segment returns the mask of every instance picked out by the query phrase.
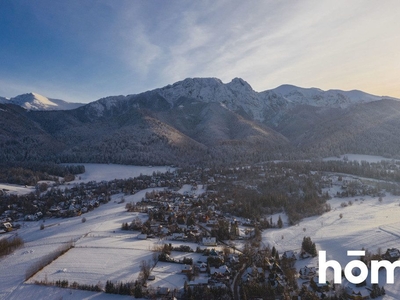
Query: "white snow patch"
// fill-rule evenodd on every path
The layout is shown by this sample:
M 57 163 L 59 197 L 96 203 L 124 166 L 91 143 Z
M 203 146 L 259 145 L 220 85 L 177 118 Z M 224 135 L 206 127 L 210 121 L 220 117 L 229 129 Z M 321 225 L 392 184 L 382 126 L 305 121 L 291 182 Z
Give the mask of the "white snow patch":
M 339 160 L 346 161 L 344 160 L 353 161 L 359 161 L 357 162 L 365 161 L 369 163 L 377 163 L 383 161 L 400 161 L 389 158 L 387 158 L 380 156 L 367 155 L 357 154 L 345 154 L 338 157 L 330 157 L 322 159 L 325 161 Z
M 204 194 L 206 191 L 206 186 L 204 185 L 197 185 L 194 190 L 191 184 L 184 184 L 181 189 L 176 192 L 182 195 L 191 195 L 198 196 Z
M 7 193 L 13 194 L 20 195 L 28 194 L 35 191 L 35 188 L 32 186 L 23 186 L 12 184 L 10 184 L 0 183 L 0 190 L 2 190 Z
M 85 173 L 76 175 L 76 180 L 72 182 L 78 183 L 82 182 L 97 181 L 97 182 L 104 181 L 108 181 L 116 179 L 125 179 L 137 177 L 141 175 L 151 175 L 155 172 L 159 172 L 164 173 L 168 171 L 174 171 L 175 169 L 168 166 L 156 166 L 152 167 L 110 164 L 83 163 L 84 164 L 72 164 L 75 165 L 85 165 Z

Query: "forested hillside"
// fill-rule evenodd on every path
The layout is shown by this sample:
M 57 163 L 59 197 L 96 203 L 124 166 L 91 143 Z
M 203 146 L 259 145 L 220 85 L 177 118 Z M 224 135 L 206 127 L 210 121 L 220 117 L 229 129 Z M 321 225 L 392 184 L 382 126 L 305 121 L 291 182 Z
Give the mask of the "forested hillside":
M 372 154 L 395 158 L 400 156 L 398 149 L 400 142 L 400 104 L 398 100 L 374 96 L 358 91 L 345 92 L 334 90 L 325 92 L 318 89 L 303 89 L 292 86 L 286 86 L 259 93 L 254 91 L 246 81 L 237 78 L 226 84 L 215 78 L 195 78 L 185 80 L 162 88 L 136 95 L 107 97 L 72 110 L 50 111 L 26 110 L 11 104 L 0 104 L 0 160 L 5 162 L 16 161 L 90 162 L 148 165 L 225 165 L 257 162 L 275 159 L 317 158 L 348 153 Z

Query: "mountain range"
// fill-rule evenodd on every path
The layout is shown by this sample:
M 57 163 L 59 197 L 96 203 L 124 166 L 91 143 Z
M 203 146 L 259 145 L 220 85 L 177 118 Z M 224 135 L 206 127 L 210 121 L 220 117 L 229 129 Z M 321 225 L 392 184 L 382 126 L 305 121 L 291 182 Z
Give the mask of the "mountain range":
M 14 104 L 22 107 L 28 110 L 66 110 L 73 109 L 79 107 L 83 105 L 82 103 L 73 103 L 58 99 L 54 99 L 43 96 L 36 93 L 26 93 L 28 94 L 23 94 L 9 99 L 4 97 L 0 97 L 0 103 L 7 104 Z
M 40 160 L 62 162 L 94 162 L 130 164 L 140 164 L 211 165 L 256 162 L 270 159 L 313 158 L 349 153 L 372 154 L 399 158 L 400 102 L 397 98 L 376 96 L 359 91 L 323 90 L 315 88 L 302 88 L 290 85 L 283 85 L 275 89 L 256 93 L 244 79 L 236 78 L 227 84 L 216 78 L 189 78 L 165 87 L 133 95 L 107 97 L 87 104 L 67 104 L 35 94 L 26 94 L 0 102 L 0 161 Z

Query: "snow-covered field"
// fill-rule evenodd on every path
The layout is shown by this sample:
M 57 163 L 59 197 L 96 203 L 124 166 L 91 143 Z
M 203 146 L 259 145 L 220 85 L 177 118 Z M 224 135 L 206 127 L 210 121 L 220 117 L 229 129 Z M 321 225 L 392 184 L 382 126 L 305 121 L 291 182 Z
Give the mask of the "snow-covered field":
M 129 213 L 125 211 L 125 204 L 119 204 L 111 201 L 84 215 L 87 221 L 83 224 L 80 217 L 65 219 L 48 219 L 45 223 L 46 229 L 40 230 L 41 221 L 35 222 L 26 222 L 22 228 L 18 231 L 18 235 L 24 239 L 25 243 L 24 247 L 5 257 L 0 260 L 0 299 L 38 299 L 42 298 L 51 299 L 98 299 L 116 299 L 111 295 L 105 295 L 87 292 L 83 292 L 72 290 L 40 287 L 24 282 L 26 269 L 44 256 L 55 250 L 63 244 L 72 240 L 76 241 L 76 248 L 72 249 L 34 276 L 33 280 L 42 280 L 47 274 L 47 280 L 51 281 L 59 279 L 65 279 L 82 283 L 96 284 L 109 276 L 111 280 L 133 279 L 137 274 L 138 263 L 149 255 L 150 242 L 146 241 L 142 243 L 137 240 L 134 233 L 127 234 L 120 230 L 122 222 L 130 222 L 138 213 Z M 41 297 L 43 290 L 49 290 L 52 294 L 48 297 Z M 136 195 L 138 199 L 132 199 L 139 201 L 146 190 Z M 115 200 L 123 195 L 114 195 Z M 135 243 L 139 243 L 140 247 L 135 247 Z
M 103 246 L 93 246 L 89 245 L 82 248 L 78 245 L 46 267 L 32 278 L 29 282 L 42 281 L 46 278 L 50 281 L 67 280 L 71 283 L 75 281 L 81 284 L 95 285 L 99 282 L 104 286 L 107 280 L 127 282 L 135 281 L 138 278 L 140 270 L 140 262 L 143 260 L 147 261 L 151 259 L 152 252 L 147 250 L 133 249 L 128 246 L 129 242 L 119 243 L 114 246 L 112 238 L 104 241 Z M 127 248 L 121 248 L 118 246 L 125 247 Z
M 16 194 L 20 195 L 24 194 L 28 194 L 35 191 L 35 188 L 32 186 L 23 186 L 11 184 L 0 183 L 0 190 L 3 190 L 10 194 Z
M 84 182 L 95 181 L 99 182 L 104 180 L 108 181 L 116 179 L 123 179 L 132 178 L 136 177 L 140 175 L 151 175 L 155 172 L 159 172 L 164 173 L 168 171 L 172 171 L 175 169 L 167 166 L 134 166 L 128 165 L 106 164 L 101 164 L 85 163 L 80 165 L 85 165 L 85 173 L 76 176 L 76 180 L 72 181 L 77 183 Z
M 367 155 L 355 154 L 345 154 L 338 157 L 330 157 L 323 159 L 324 161 L 335 160 L 339 160 L 358 161 L 358 162 L 365 161 L 371 163 L 376 163 L 382 161 L 391 161 L 394 159 L 387 158 L 380 156 Z M 397 161 L 399 160 L 394 160 Z
M 48 281 L 67 280 L 71 283 L 75 281 L 81 284 L 87 284 L 94 285 L 100 282 L 104 286 L 107 280 L 127 282 L 136 280 L 139 274 L 141 261 L 152 262 L 154 248 L 167 243 L 179 246 L 182 242 L 156 239 L 141 240 L 137 239 L 138 232 L 128 232 L 120 230 L 122 222 L 130 222 L 137 216 L 144 219 L 147 215 L 139 213 L 128 213 L 125 209 L 125 204 L 118 204 L 116 200 L 121 199 L 122 195 L 114 195 L 111 201 L 84 215 L 87 221 L 83 224 L 80 217 L 65 219 L 50 219 L 45 221 L 45 230 L 40 230 L 41 221 L 37 222 L 25 222 L 24 227 L 18 230 L 18 235 L 24 239 L 26 245 L 12 254 L 0 260 L 0 299 L 115 299 L 127 299 L 120 296 L 58 288 L 52 288 L 34 285 L 33 281 Z M 151 273 L 157 278 L 148 284 L 155 288 L 161 286 L 173 289 L 183 286 L 186 276 L 181 273 L 182 264 L 168 264 L 159 262 Z M 53 251 L 70 240 L 75 240 L 75 247 L 70 250 L 32 277 L 28 282 L 24 284 L 25 272 L 29 266 L 37 261 L 43 256 Z M 196 262 L 201 254 L 173 252 L 171 256 L 176 260 L 180 260 L 184 257 L 191 257 Z M 131 196 L 126 197 L 127 201 L 140 201 L 146 192 L 154 190 L 148 189 Z M 198 245 L 194 243 L 185 243 L 195 250 Z
M 84 215 L 87 221 L 83 224 L 80 217 L 65 219 L 50 219 L 45 221 L 45 230 L 40 230 L 41 221 L 37 222 L 25 222 L 22 228 L 17 231 L 18 236 L 22 237 L 25 242 L 24 247 L 5 257 L 0 260 L 0 299 L 132 299 L 127 297 L 97 293 L 39 286 L 32 284 L 24 283 L 26 270 L 42 257 L 58 248 L 65 243 L 71 240 L 76 241 L 76 246 L 36 275 L 30 282 L 43 279 L 45 275 L 48 281 L 64 279 L 81 283 L 96 284 L 101 281 L 109 279 L 126 281 L 136 279 L 139 271 L 139 264 L 141 260 L 146 260 L 152 253 L 153 242 L 136 240 L 137 233 L 124 234 L 120 229 L 123 222 L 130 222 L 137 216 L 144 218 L 147 216 L 136 213 L 126 213 L 124 204 L 116 204 L 123 195 L 114 195 L 110 202 Z M 84 164 L 87 171 L 71 183 L 120 179 L 139 176 L 141 174 L 150 175 L 154 172 L 165 172 L 172 169 L 168 167 L 147 167 L 97 164 Z M 34 188 L 15 185 L 1 184 L 0 188 L 19 195 L 33 192 Z M 147 191 L 152 191 L 156 189 L 142 190 L 135 195 L 125 196 L 126 202 L 136 202 L 141 200 Z M 8 238 L 12 234 L 4 234 L 1 238 Z
M 359 250 L 363 248 L 375 253 L 379 251 L 386 252 L 386 248 L 400 248 L 400 197 L 386 196 L 381 203 L 377 198 L 368 197 L 358 198 L 333 199 L 329 201 L 332 207 L 331 211 L 320 216 L 305 219 L 296 226 L 286 226 L 281 229 L 267 230 L 263 232 L 263 241 L 266 245 L 273 246 L 282 254 L 286 250 L 292 250 L 300 252 L 303 236 L 309 236 L 316 245 L 318 250 L 325 250 L 327 254 L 327 260 L 337 260 L 344 269 L 348 262 L 356 258 L 347 257 L 347 250 Z M 386 277 L 384 272 L 380 271 L 380 285 L 385 285 L 386 295 L 383 299 L 399 299 L 400 291 L 400 270 L 395 270 L 395 285 L 385 284 Z M 318 267 L 318 257 L 311 259 L 299 260 L 296 264 L 297 270 L 306 265 Z M 351 200 L 353 204 L 346 207 L 341 207 L 341 203 Z M 332 279 L 332 273 L 328 269 L 328 279 Z
M 174 171 L 175 169 L 168 166 L 136 166 L 128 165 L 106 164 L 84 163 L 79 165 L 85 165 L 85 173 L 76 175 L 76 179 L 68 183 L 70 185 L 76 183 L 84 183 L 92 181 L 102 182 L 103 181 L 110 181 L 116 179 L 125 179 L 137 177 L 141 175 L 152 175 L 154 171 L 164 173 L 168 171 Z M 35 186 L 23 186 L 11 184 L 0 183 L 0 190 L 4 190 L 11 194 L 17 194 L 19 195 L 28 194 L 35 191 Z M 49 181 L 41 181 L 37 183 L 47 182 L 50 186 L 53 182 Z
M 76 281 L 80 283 L 96 284 L 100 281 L 104 285 L 106 280 L 119 281 L 135 280 L 139 273 L 139 265 L 142 260 L 152 260 L 152 250 L 156 246 L 172 242 L 155 239 L 141 240 L 137 239 L 137 232 L 125 232 L 120 230 L 122 222 L 131 222 L 135 217 L 146 218 L 145 214 L 125 212 L 125 204 L 117 204 L 122 195 L 114 195 L 110 202 L 84 215 L 87 221 L 83 224 L 80 217 L 65 219 L 46 219 L 44 231 L 39 229 L 41 222 L 25 222 L 23 227 L 16 232 L 25 240 L 25 246 L 0 260 L 0 299 L 132 299 L 123 296 L 58 288 L 38 286 L 30 282 L 45 279 L 49 281 L 66 279 L 70 282 Z M 300 251 L 301 243 L 304 236 L 309 236 L 317 246 L 317 250 L 327 250 L 327 259 L 337 260 L 344 267 L 352 258 L 346 256 L 347 250 L 359 250 L 363 248 L 373 252 L 384 251 L 388 248 L 400 248 L 400 197 L 387 195 L 380 202 L 377 197 L 332 198 L 329 202 L 333 210 L 322 215 L 305 219 L 295 226 L 288 226 L 286 216 L 280 214 L 285 226 L 281 229 L 271 229 L 263 231 L 263 241 L 265 245 L 274 246 L 281 254 L 286 250 Z M 157 278 L 148 284 L 154 287 L 163 286 L 175 288 L 184 283 L 184 276 L 180 272 L 182 265 L 158 263 L 151 273 Z M 28 283 L 24 283 L 26 269 L 44 256 L 70 240 L 75 240 L 75 247 L 39 272 Z M 113 171 L 108 172 L 96 165 L 93 169 L 86 167 L 87 172 L 81 176 L 81 180 L 89 181 L 133 177 L 132 170 L 126 173 Z M 400 270 L 395 271 L 395 285 L 385 284 L 386 295 L 383 299 L 399 299 L 400 291 Z M 296 265 L 297 269 L 306 266 L 318 266 L 318 258 L 297 261 Z M 124 196 L 127 202 L 138 202 L 149 189 L 130 196 Z M 178 260 L 188 255 L 195 260 L 199 258 L 197 254 L 192 254 L 173 252 L 171 256 Z M 384 284 L 387 276 L 381 271 L 380 285 Z M 184 186 L 180 192 L 185 193 L 191 190 L 190 186 Z M 340 203 L 352 201 L 352 205 L 343 208 Z M 158 168 L 139 167 L 152 173 Z M 96 175 L 96 168 L 101 169 L 102 175 Z M 273 215 L 274 223 L 280 215 Z M 191 248 L 195 250 L 196 244 L 192 244 Z M 198 189 L 195 194 L 200 193 L 202 189 Z M 9 237 L 9 233 L 1 237 Z M 336 194 L 333 189 L 330 194 Z M 145 172 L 138 170 L 139 174 Z

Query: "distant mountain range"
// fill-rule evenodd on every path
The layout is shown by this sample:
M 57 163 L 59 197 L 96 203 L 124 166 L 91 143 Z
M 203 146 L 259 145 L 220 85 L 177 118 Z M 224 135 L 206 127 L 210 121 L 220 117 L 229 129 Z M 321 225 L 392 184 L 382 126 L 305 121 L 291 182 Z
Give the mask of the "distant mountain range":
M 189 78 L 168 86 L 134 95 L 106 97 L 88 104 L 67 104 L 35 94 L 27 94 L 1 101 L 0 108 L 0 161 L 25 160 L 50 160 L 60 162 L 108 162 L 128 164 L 173 164 L 177 165 L 204 164 L 211 165 L 255 162 L 269 159 L 312 158 L 349 153 L 373 154 L 400 158 L 400 102 L 396 98 L 375 96 L 359 91 L 322 90 L 315 88 L 307 89 L 289 85 L 283 85 L 275 89 L 259 92 L 254 91 L 244 79 L 236 78 L 225 84 L 217 78 Z M 58 111 L 48 111 L 57 107 Z
M 53 99 L 45 97 L 36 93 L 26 93 L 28 94 L 23 94 L 9 99 L 4 97 L 0 97 L 0 103 L 8 104 L 7 103 L 18 105 L 28 110 L 68 110 L 77 108 L 85 104 L 79 103 L 73 103 L 67 102 L 63 100 L 57 99 Z

